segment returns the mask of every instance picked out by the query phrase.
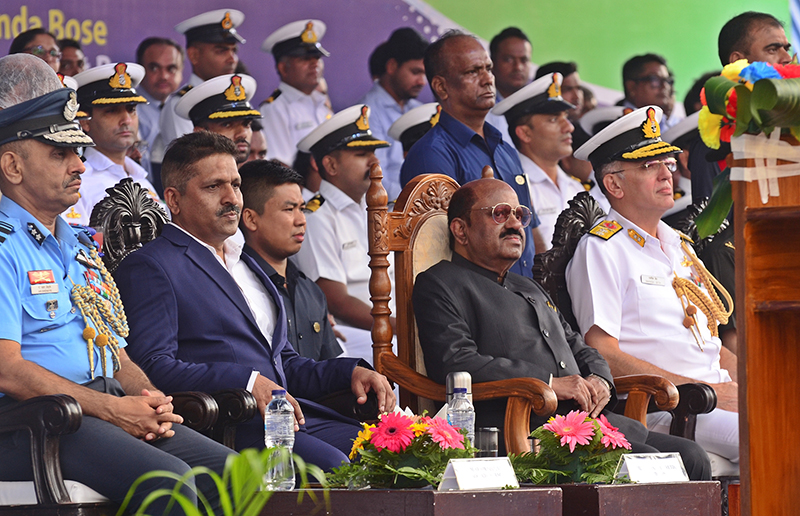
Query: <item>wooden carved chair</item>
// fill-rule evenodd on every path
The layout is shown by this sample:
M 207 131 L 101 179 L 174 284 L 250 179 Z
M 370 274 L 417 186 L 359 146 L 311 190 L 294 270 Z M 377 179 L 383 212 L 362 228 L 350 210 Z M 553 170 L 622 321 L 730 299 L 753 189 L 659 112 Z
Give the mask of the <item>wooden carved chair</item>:
M 381 183 L 382 171 L 377 164 L 370 171 L 371 184 L 367 196 L 370 266 L 372 270 L 370 289 L 373 306 L 372 313 L 374 320 L 372 331 L 375 368 L 400 386 L 400 405 L 409 407 L 417 413 L 427 400 L 446 401 L 445 386 L 434 382 L 426 376 L 424 361 L 418 339 L 412 304 L 412 289 L 417 274 L 451 255 L 448 242 L 447 210 L 451 196 L 459 186 L 453 179 L 443 175 L 434 174 L 419 176 L 410 181 L 402 191 L 392 211 L 388 210 L 386 192 Z M 557 406 L 557 399 L 551 388 L 539 380 L 530 377 L 472 384 L 472 392 L 474 401 L 508 398 L 505 420 L 505 444 L 508 452 L 517 454 L 530 451 L 530 412 L 545 416 L 552 414 Z M 393 354 L 389 303 L 392 281 L 388 273 L 388 254 L 393 251 L 395 260 L 395 286 L 397 313 L 397 355 Z
M 708 413 L 716 407 L 716 395 L 712 388 L 705 384 L 686 384 L 676 387 L 663 377 L 652 375 L 636 375 L 614 378 L 618 392 L 628 394 L 624 412 L 626 416 L 639 420 L 646 425 L 646 414 L 648 410 L 668 410 L 674 415 L 669 433 L 694 440 L 697 414 Z M 549 251 L 537 255 L 534 262 L 534 277 L 551 296 L 567 321 L 575 330 L 579 332 L 566 284 L 566 268 L 573 255 L 582 236 L 607 215 L 588 192 L 581 192 L 569 201 L 569 207 L 559 215 L 553 239 L 553 246 Z M 638 385 L 640 377 L 648 378 L 644 384 Z M 669 392 L 676 392 L 680 395 L 672 396 Z

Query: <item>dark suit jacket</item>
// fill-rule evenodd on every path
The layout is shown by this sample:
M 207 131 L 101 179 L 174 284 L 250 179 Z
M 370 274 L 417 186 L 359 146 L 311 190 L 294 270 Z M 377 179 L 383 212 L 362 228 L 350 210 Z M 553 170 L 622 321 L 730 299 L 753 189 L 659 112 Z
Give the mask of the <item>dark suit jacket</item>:
M 166 392 L 193 390 L 212 392 L 226 388 L 245 388 L 254 369 L 286 389 L 297 398 L 314 399 L 331 392 L 350 388 L 352 372 L 359 359 L 341 359 L 319 362 L 300 356 L 289 343 L 286 336 L 286 317 L 281 297 L 271 281 L 249 256 L 243 253 L 240 259 L 255 272 L 278 307 L 279 311 L 271 347 L 258 328 L 247 303 L 234 279 L 209 251 L 180 229 L 167 224 L 160 236 L 123 260 L 115 275 L 130 326 L 127 351 L 158 388 Z M 258 416 L 240 432 L 263 432 L 263 423 Z M 306 404 L 327 411 L 324 407 L 302 400 Z
M 448 372 L 469 371 L 473 383 L 529 376 L 549 383 L 550 376 L 559 377 L 595 374 L 604 378 L 613 386 L 613 379 L 608 364 L 596 350 L 586 345 L 581 336 L 570 328 L 542 288 L 531 279 L 509 272 L 501 284 L 494 272 L 484 269 L 454 253 L 452 262 L 443 261 L 417 276 L 413 294 L 413 305 L 428 376 L 437 382 L 444 383 Z M 505 402 L 476 402 L 476 419 L 478 426 L 503 426 Z M 572 401 L 559 403 L 558 413 L 564 413 L 577 407 Z M 539 426 L 543 419 L 532 417 L 532 425 Z

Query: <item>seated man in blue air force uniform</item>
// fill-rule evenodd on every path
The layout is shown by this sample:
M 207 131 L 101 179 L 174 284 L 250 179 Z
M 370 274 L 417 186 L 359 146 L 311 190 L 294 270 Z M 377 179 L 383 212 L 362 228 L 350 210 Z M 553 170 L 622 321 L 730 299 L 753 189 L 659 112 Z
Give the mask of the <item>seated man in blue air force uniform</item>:
M 71 227 L 58 215 L 77 201 L 84 167 L 75 149 L 94 144 L 74 120 L 78 107 L 75 91 L 63 87 L 55 74 L 42 60 L 22 54 L 0 58 L 0 186 L 4 195 L 0 201 L 0 406 L 8 406 L 35 396 L 67 393 L 78 401 L 84 414 L 79 430 L 60 438 L 60 459 L 63 477 L 78 481 L 119 504 L 137 477 L 158 468 L 182 475 L 194 466 L 206 466 L 220 474 L 230 450 L 180 425 L 182 418 L 172 412 L 171 398 L 156 389 L 141 370 L 128 357 L 125 350 L 128 325 L 116 286 L 98 255 L 95 244 L 86 229 Z M 26 431 L 0 434 L 0 480 L 32 480 L 30 444 Z M 174 487 L 172 480 L 154 480 L 142 485 L 133 500 L 134 508 L 154 489 Z M 217 492 L 208 479 L 197 478 L 197 487 Z M 188 487 L 183 493 L 193 500 L 197 497 Z M 209 497 L 213 505 L 219 500 Z

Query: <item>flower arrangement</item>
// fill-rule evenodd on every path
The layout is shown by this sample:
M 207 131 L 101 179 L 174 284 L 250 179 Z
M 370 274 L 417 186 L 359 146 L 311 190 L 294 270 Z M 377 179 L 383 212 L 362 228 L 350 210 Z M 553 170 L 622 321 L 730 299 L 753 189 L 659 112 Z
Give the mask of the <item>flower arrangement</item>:
M 720 76 L 713 77 L 706 82 L 701 94 L 702 108 L 699 115 L 698 127 L 702 140 L 708 147 L 717 151 L 719 158 L 730 153 L 730 139 L 745 134 L 763 134 L 769 136 L 776 128 L 780 128 L 781 134 L 793 140 L 800 140 L 800 64 L 779 65 L 762 62 L 750 63 L 743 58 L 724 67 Z M 724 171 L 714 179 L 714 190 L 707 206 L 695 221 L 700 239 L 715 234 L 732 207 L 732 198 L 730 182 L 730 169 L 723 167 Z
M 533 431 L 531 436 L 539 441 L 539 448 L 537 453 L 510 456 L 516 475 L 521 482 L 532 482 L 538 484 L 578 483 L 610 483 L 614 481 L 614 477 L 620 458 L 632 448 L 624 435 L 601 414 L 596 420 L 583 411 L 572 411 L 565 416 L 557 415 L 549 419 L 547 423 Z
M 796 138 L 800 132 L 800 65 L 794 64 L 783 65 L 760 62 L 749 63 L 743 59 L 725 66 L 720 76 L 710 78 L 701 92 L 702 109 L 699 116 L 698 127 L 704 143 L 712 149 L 719 149 L 721 142 L 729 143 L 731 137 L 746 133 L 755 134 L 763 132 L 768 135 L 777 127 L 787 128 Z
M 438 486 L 448 462 L 451 458 L 471 458 L 476 451 L 465 437 L 465 433 L 452 426 L 444 419 L 421 416 L 408 416 L 401 413 L 382 414 L 378 425 L 363 424 L 363 429 L 354 441 L 349 459 L 358 461 L 334 469 L 326 478 L 331 487 L 349 487 L 404 488 L 431 485 Z

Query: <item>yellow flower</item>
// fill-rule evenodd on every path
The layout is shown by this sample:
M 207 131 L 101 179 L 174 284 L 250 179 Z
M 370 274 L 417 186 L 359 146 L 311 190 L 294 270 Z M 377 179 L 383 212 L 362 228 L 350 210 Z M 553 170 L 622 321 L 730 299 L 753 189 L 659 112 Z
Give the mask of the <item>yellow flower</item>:
M 369 441 L 372 436 L 372 432 L 376 425 L 369 425 L 366 423 L 362 423 L 363 430 L 359 432 L 354 442 L 353 446 L 349 455 L 350 460 L 354 460 L 358 453 L 358 451 L 363 449 L 364 443 Z
M 707 106 L 703 106 L 700 112 L 698 120 L 698 128 L 703 141 L 710 149 L 719 149 L 720 145 L 720 140 L 721 126 L 723 117 L 719 115 L 710 112 Z
M 741 71 L 751 64 L 745 59 L 741 59 L 725 66 L 722 71 L 721 75 L 734 82 L 746 84 L 744 85 L 752 91 L 753 87 L 752 83 L 743 80 L 740 76 Z
M 424 434 L 428 428 L 428 423 L 419 422 L 411 425 L 411 428 L 414 433 L 415 437 L 416 437 L 420 436 Z

